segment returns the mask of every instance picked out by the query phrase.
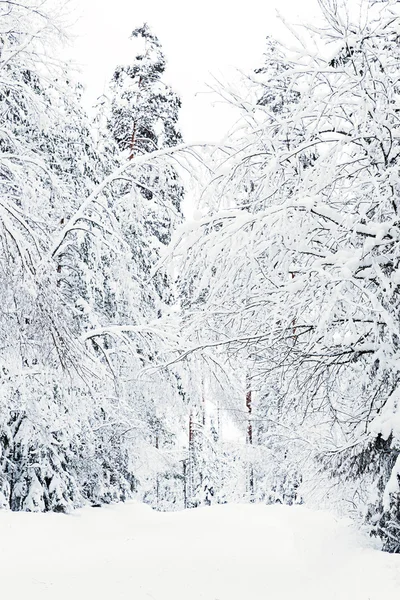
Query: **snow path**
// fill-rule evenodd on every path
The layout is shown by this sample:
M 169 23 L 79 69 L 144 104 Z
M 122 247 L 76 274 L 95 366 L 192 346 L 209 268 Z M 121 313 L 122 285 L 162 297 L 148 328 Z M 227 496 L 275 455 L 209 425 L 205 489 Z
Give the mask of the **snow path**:
M 129 503 L 98 509 L 84 509 L 69 516 L 53 514 L 36 514 L 0 512 L 0 580 L 1 598 L 55 600 L 268 600 L 396 600 L 400 598 L 400 556 L 385 554 L 374 549 L 369 541 L 353 530 L 349 521 L 337 520 L 328 513 L 311 511 L 303 507 L 248 505 L 227 505 L 175 513 L 158 513 L 141 504 Z

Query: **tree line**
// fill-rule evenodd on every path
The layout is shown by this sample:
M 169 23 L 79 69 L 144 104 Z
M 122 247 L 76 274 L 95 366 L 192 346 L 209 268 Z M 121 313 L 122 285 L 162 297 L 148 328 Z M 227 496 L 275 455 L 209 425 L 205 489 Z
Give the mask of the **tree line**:
M 13 510 L 64 511 L 86 503 L 99 504 L 138 497 L 161 511 L 231 501 L 302 503 L 332 507 L 367 524 L 390 551 L 399 551 L 400 478 L 398 397 L 399 363 L 399 242 L 400 16 L 397 2 L 363 2 L 361 12 L 332 0 L 320 0 L 320 22 L 305 29 L 288 27 L 294 40 L 288 47 L 268 36 L 259 68 L 218 89 L 219 95 L 239 112 L 238 124 L 222 145 L 186 145 L 179 127 L 180 98 L 165 82 L 166 59 L 159 41 L 146 23 L 132 32 L 133 59 L 116 67 L 108 88 L 89 117 L 82 108 L 82 88 L 66 63 L 53 57 L 52 49 L 60 43 L 60 24 L 49 16 L 50 4 L 24 0 L 23 4 L 0 2 L 0 115 L 0 291 L 1 297 L 0 504 Z M 183 218 L 183 205 L 189 195 L 197 203 L 193 218 Z

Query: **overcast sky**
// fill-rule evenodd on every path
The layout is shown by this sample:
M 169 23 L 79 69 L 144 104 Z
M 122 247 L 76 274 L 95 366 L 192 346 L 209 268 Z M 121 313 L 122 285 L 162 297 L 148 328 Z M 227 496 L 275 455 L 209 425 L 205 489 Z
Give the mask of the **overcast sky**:
M 168 62 L 167 80 L 182 97 L 183 105 L 181 116 L 181 124 L 186 141 L 216 141 L 222 137 L 233 116 L 207 92 L 205 83 L 211 81 L 211 75 L 230 77 L 230 68 L 251 69 L 259 64 L 263 50 L 265 35 L 278 32 L 282 35 L 282 26 L 276 16 L 276 8 L 292 21 L 303 21 L 306 9 L 309 14 L 315 10 L 316 0 L 236 0 L 203 0 L 199 3 L 181 0 L 78 0 L 80 17 L 74 28 L 76 36 L 73 47 L 73 57 L 81 63 L 83 81 L 87 87 L 86 104 L 93 104 L 98 96 L 102 94 L 116 64 L 129 62 L 134 55 L 132 42 L 127 41 L 131 32 L 146 20 L 162 43 Z

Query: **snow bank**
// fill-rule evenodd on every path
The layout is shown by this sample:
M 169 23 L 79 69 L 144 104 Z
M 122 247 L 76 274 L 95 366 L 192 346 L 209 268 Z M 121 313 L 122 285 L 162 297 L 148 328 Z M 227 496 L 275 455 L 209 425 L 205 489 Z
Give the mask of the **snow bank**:
M 69 516 L 53 514 L 36 514 L 0 512 L 0 559 L 2 596 L 17 599 L 136 600 L 375 600 L 400 597 L 400 556 L 384 554 L 373 548 L 372 543 L 355 532 L 349 521 L 337 520 L 328 513 L 311 511 L 303 507 L 251 505 L 227 505 L 175 513 L 158 513 L 143 505 L 129 503 L 98 509 L 86 509 Z

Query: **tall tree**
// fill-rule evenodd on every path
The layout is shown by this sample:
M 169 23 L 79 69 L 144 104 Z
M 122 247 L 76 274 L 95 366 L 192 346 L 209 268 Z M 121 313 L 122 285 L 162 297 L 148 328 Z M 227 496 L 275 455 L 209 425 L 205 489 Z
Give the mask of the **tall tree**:
M 111 201 L 122 246 L 123 257 L 116 270 L 114 262 L 107 266 L 103 261 L 103 289 L 112 288 L 114 298 L 110 304 L 109 322 L 128 325 L 123 338 L 107 333 L 107 319 L 97 341 L 107 336 L 107 351 L 119 380 L 119 390 L 135 416 L 141 423 L 143 451 L 153 458 L 159 469 L 140 469 L 146 500 L 163 507 L 162 489 L 171 498 L 176 493 L 182 498 L 181 466 L 174 446 L 179 428 L 180 416 L 175 421 L 166 416 L 169 401 L 179 409 L 179 403 L 183 398 L 180 379 L 176 373 L 155 374 L 145 386 L 137 379 L 141 370 L 154 364 L 167 347 L 164 340 L 153 336 L 154 324 L 164 313 L 169 311 L 174 300 L 173 279 L 161 268 L 151 274 L 175 228 L 182 221 L 181 206 L 183 187 L 177 171 L 171 161 L 154 158 L 159 153 L 167 155 L 181 140 L 177 122 L 180 99 L 162 80 L 166 63 L 158 40 L 145 25 L 133 32 L 132 36 L 144 52 L 135 57 L 131 65 L 116 67 L 107 95 L 102 98 L 97 117 L 98 140 L 102 148 L 107 148 L 113 161 L 120 166 L 128 159 L 131 165 L 122 178 L 116 178 L 110 189 Z M 135 353 L 130 357 L 128 345 Z
M 324 50 L 319 53 L 307 50 L 307 41 L 297 32 L 303 47 L 287 53 L 287 68 L 275 69 L 273 79 L 267 71 L 267 80 L 279 82 L 280 95 L 268 89 L 261 102 L 236 101 L 244 107 L 247 130 L 236 134 L 235 152 L 221 166 L 221 176 L 204 198 L 208 212 L 185 238 L 186 280 L 196 281 L 196 273 L 203 273 L 202 283 L 210 281 L 205 303 L 190 318 L 191 349 L 220 348 L 220 354 L 252 361 L 252 378 L 260 396 L 269 395 L 269 419 L 276 422 L 281 436 L 286 432 L 308 454 L 318 458 L 333 475 L 342 475 L 341 490 L 354 493 L 349 478 L 370 483 L 376 492 L 350 497 L 365 514 L 370 503 L 369 514 L 390 550 L 399 550 L 394 534 L 398 524 L 398 433 L 397 401 L 398 379 L 398 187 L 395 173 L 398 154 L 399 53 L 398 46 L 398 5 L 391 3 L 380 6 L 377 20 L 371 10 L 369 23 L 355 23 L 333 3 L 321 2 L 326 24 L 319 34 Z M 325 46 L 334 43 L 334 51 L 329 57 Z M 282 109 L 282 93 L 290 101 Z M 196 289 L 199 296 L 204 294 L 204 284 Z M 278 390 L 275 401 L 270 389 Z
M 141 52 L 137 54 L 131 64 L 119 66 L 115 69 L 110 86 L 111 112 L 108 122 L 108 127 L 120 151 L 128 153 L 130 157 L 177 145 L 183 141 L 178 126 L 178 119 L 181 103 L 179 98 L 162 79 L 165 74 L 166 62 L 159 40 L 150 30 L 147 24 L 143 26 L 134 30 L 131 36 L 139 45 Z M 170 241 L 172 231 L 180 214 L 180 207 L 183 197 L 183 188 L 176 170 L 169 165 L 161 170 L 154 166 L 149 165 L 140 175 L 137 184 L 141 193 L 148 201 L 144 217 L 149 232 L 164 245 Z
M 90 371 L 90 362 L 86 361 L 83 347 L 77 340 L 78 331 L 72 307 L 66 302 L 59 285 L 60 264 L 56 264 L 48 257 L 52 234 L 73 207 L 76 177 L 87 187 L 82 161 L 78 161 L 81 133 L 72 120 L 79 112 L 67 91 L 64 65 L 54 59 L 51 66 L 46 59 L 46 50 L 60 35 L 61 30 L 46 12 L 46 7 L 28 1 L 20 4 L 5 2 L 0 6 L 0 18 L 2 23 L 1 60 L 2 79 L 0 93 L 1 115 L 0 164 L 1 209 L 0 224 L 0 243 L 2 312 L 0 325 L 2 348 L 1 454 L 0 486 L 2 503 L 14 509 L 40 510 L 45 509 L 62 509 L 81 500 L 76 465 L 82 435 L 90 405 L 90 398 L 83 382 Z M 68 143 L 60 144 L 60 122 L 63 126 Z M 87 397 L 87 406 L 82 411 L 78 397 Z M 73 374 L 77 383 L 74 389 L 70 379 Z M 66 110 L 68 101 L 72 110 Z

